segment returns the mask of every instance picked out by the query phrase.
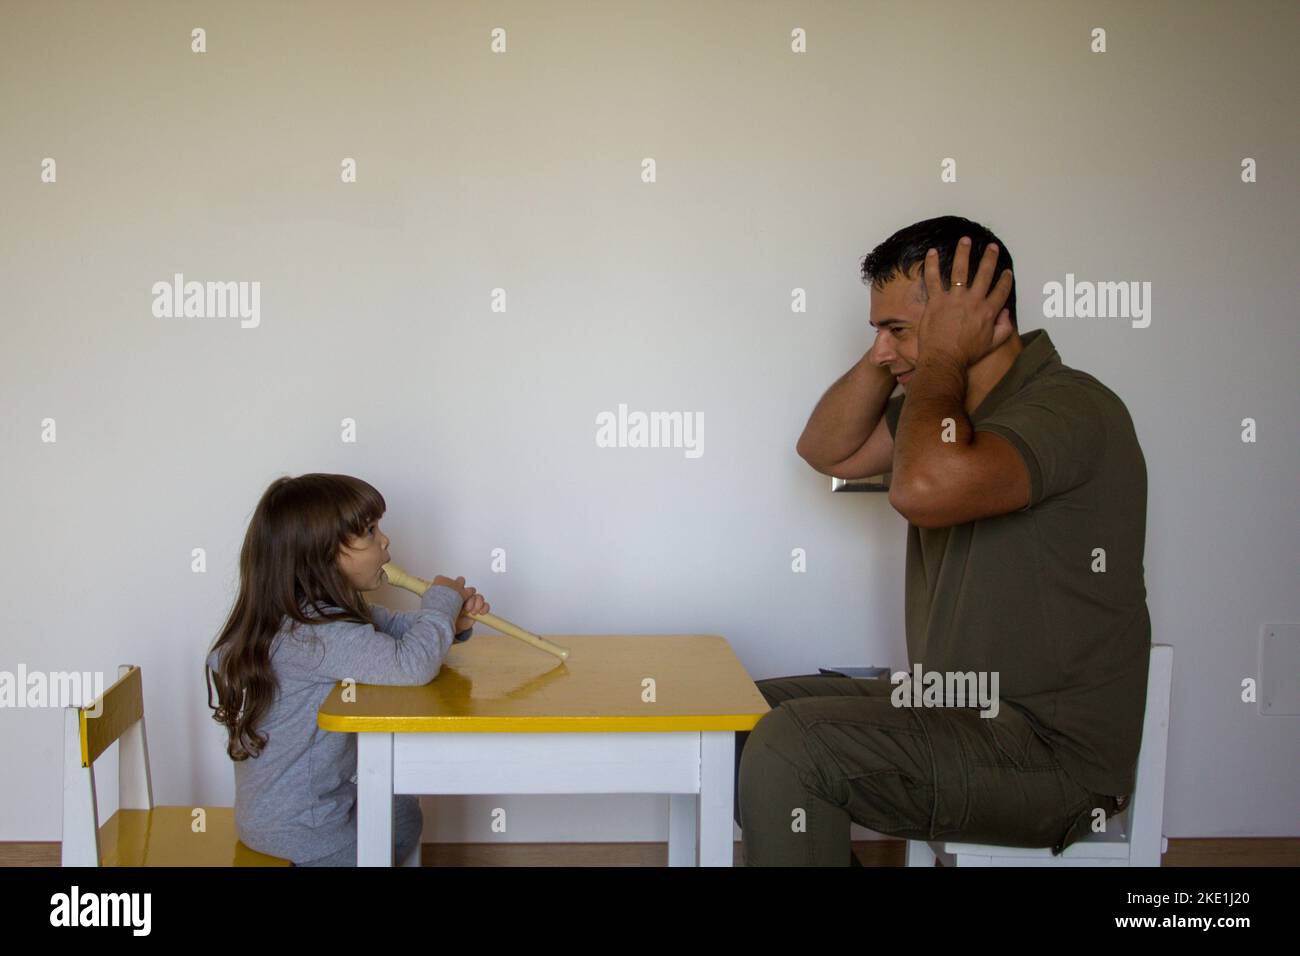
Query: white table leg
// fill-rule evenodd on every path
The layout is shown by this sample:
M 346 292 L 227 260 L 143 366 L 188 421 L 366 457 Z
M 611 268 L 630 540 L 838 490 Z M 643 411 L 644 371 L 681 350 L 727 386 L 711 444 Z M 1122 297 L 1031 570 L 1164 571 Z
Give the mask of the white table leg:
M 733 866 L 735 731 L 715 732 L 617 733 L 359 733 L 358 819 L 359 823 L 358 862 L 376 860 L 368 865 L 392 865 L 392 794 L 475 794 L 668 793 L 670 800 L 669 865 Z
M 699 866 L 733 866 L 733 828 L 735 731 L 710 731 L 701 733 L 699 815 Z
M 357 791 L 357 866 L 393 866 L 393 795 L 394 791 L 393 758 L 393 733 L 363 732 L 357 734 L 358 758 Z
M 697 865 L 697 821 L 699 802 L 699 794 L 687 793 L 669 793 L 669 817 L 668 866 L 672 867 Z

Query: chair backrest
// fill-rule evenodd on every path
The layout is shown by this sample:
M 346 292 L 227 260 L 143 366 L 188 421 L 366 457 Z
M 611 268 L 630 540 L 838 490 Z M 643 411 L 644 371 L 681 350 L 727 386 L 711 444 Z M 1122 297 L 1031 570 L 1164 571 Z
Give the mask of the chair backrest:
M 143 717 L 142 674 L 138 667 L 128 666 L 124 674 L 98 698 L 86 706 L 78 708 L 81 765 L 88 767 L 133 724 Z M 97 708 L 101 712 L 98 717 L 93 716 Z
M 1130 854 L 1136 858 L 1159 861 L 1161 852 L 1166 768 L 1171 699 L 1173 647 L 1168 645 L 1152 644 L 1150 650 L 1146 702 L 1133 796 L 1127 810 Z
M 154 809 L 145 728 L 141 669 L 134 665 L 120 665 L 118 680 L 88 705 L 65 707 L 62 860 L 64 866 L 100 866 L 99 819 L 95 786 L 94 762 L 110 746 L 119 740 L 119 809 Z

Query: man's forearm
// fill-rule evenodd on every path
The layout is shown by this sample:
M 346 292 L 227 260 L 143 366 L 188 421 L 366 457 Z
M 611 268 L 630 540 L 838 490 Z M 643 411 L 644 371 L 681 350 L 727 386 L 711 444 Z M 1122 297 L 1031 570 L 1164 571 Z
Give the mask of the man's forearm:
M 844 460 L 861 448 L 877 424 L 895 384 L 894 378 L 886 369 L 872 364 L 865 355 L 852 368 L 831 385 L 816 405 L 797 444 L 797 453 L 813 466 L 834 464 Z
M 891 485 L 902 496 L 931 488 L 935 476 L 944 473 L 951 458 L 960 455 L 972 439 L 973 429 L 965 410 L 967 387 L 967 368 L 958 358 L 944 354 L 934 354 L 921 360 L 908 384 L 907 400 L 903 404 L 896 432 L 893 475 Z M 952 419 L 952 427 L 945 427 L 944 419 Z

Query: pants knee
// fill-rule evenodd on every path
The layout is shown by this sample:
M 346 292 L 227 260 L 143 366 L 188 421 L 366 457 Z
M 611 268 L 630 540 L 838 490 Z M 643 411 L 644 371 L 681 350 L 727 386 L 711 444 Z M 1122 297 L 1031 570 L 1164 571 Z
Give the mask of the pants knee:
M 760 790 L 770 789 L 774 784 L 802 783 L 799 765 L 800 756 L 806 754 L 802 741 L 802 730 L 784 708 L 777 708 L 765 714 L 749 734 L 744 749 L 737 760 L 737 812 L 743 800 L 755 798 Z

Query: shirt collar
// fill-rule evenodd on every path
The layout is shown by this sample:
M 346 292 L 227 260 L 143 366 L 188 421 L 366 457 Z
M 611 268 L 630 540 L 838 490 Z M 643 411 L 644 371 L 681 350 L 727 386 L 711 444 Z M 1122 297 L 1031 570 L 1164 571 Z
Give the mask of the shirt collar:
M 1019 336 L 1023 347 L 1009 369 L 984 398 L 972 414 L 972 419 L 986 417 L 1008 397 L 1016 392 L 1030 379 L 1045 367 L 1062 364 L 1059 355 L 1045 329 L 1037 329 Z

